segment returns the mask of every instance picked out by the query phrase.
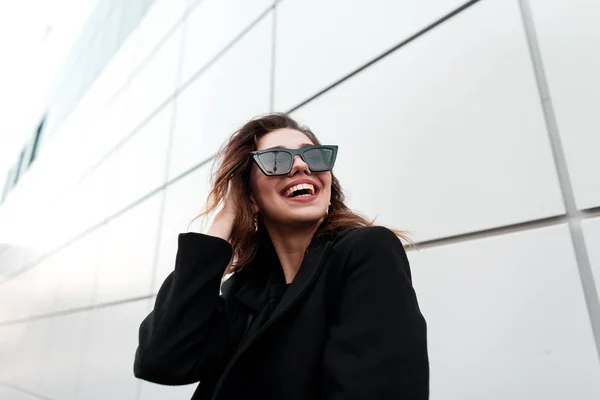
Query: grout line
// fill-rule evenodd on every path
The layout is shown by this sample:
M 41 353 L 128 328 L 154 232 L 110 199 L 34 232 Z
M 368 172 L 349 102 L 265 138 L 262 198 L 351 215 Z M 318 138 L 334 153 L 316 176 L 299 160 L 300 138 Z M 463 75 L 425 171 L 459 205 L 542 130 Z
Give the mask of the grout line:
M 0 322 L 0 327 L 40 320 L 63 316 L 69 315 L 81 312 L 92 311 L 100 309 L 112 307 L 154 298 L 156 294 L 151 294 L 129 298 L 98 304 L 94 304 L 87 306 L 72 308 L 59 311 L 22 318 Z
M 181 173 L 170 180 L 169 180 L 165 186 L 165 188 L 175 183 L 189 175 L 198 169 L 206 165 L 214 160 L 215 156 L 212 156 L 200 162 Z
M 594 218 L 600 216 L 600 206 L 598 207 L 594 207 L 586 209 L 580 210 L 580 214 L 583 219 L 587 219 Z
M 139 123 L 132 128 L 129 132 L 125 134 L 96 162 L 71 186 L 68 188 L 71 189 L 82 183 L 88 176 L 108 160 L 119 148 L 123 146 L 144 128 L 176 98 L 175 93 L 172 93 L 162 101 L 153 109 L 144 116 Z
M 129 132 L 121 137 L 119 141 L 112 147 L 91 167 L 81 176 L 73 186 L 74 187 L 81 183 L 86 177 L 106 161 L 118 149 L 122 146 L 134 136 L 142 129 L 159 113 L 172 101 L 176 99 L 179 95 L 200 77 L 207 70 L 214 64 L 263 19 L 272 9 L 272 7 L 267 9 L 237 36 L 231 41 L 220 51 L 202 67 L 182 84 L 179 82 L 174 91 L 170 94 L 152 110 Z M 179 29 L 179 25 L 187 18 L 187 14 L 175 28 Z M 120 90 L 126 87 L 129 83 L 129 80 Z M 130 77 L 133 79 L 137 72 Z M 111 100 L 106 104 L 110 104 Z M 178 66 L 181 70 L 181 65 Z
M 107 160 L 116 150 L 127 142 L 147 124 L 172 101 L 218 60 L 264 18 L 269 12 L 273 11 L 274 25 L 273 30 L 272 77 L 270 107 L 273 111 L 274 103 L 274 69 L 275 59 L 274 54 L 275 48 L 276 6 L 281 0 L 277 0 L 217 54 L 171 94 L 153 110 L 146 115 L 139 124 L 121 138 L 114 146 L 80 177 L 72 187 L 76 187 L 91 173 Z M 481 0 L 471 0 L 411 36 L 332 84 L 286 112 L 291 113 L 372 65 L 432 29 Z M 161 40 L 148 56 L 130 76 L 116 93 L 120 93 L 141 70 L 161 47 L 187 18 L 192 11 L 202 0 L 198 0 L 188 7 L 181 18 Z M 106 103 L 110 104 L 116 96 L 116 94 Z
M 150 10 L 154 5 L 156 1 L 152 0 L 152 4 L 147 7 L 135 26 L 130 31 L 117 46 L 107 60 L 103 67 L 97 71 L 96 76 L 89 82 L 89 86 L 79 95 L 79 99 L 74 103 L 70 111 L 63 115 L 57 125 L 52 127 L 49 133 L 52 138 L 55 134 L 69 117 L 76 109 L 78 104 L 85 96 L 112 61 L 114 57 L 121 49 L 147 15 Z M 145 58 L 143 58 L 139 65 L 133 69 L 119 86 L 104 104 L 110 104 L 123 90 L 131 82 L 133 78 L 148 62 L 164 43 L 173 32 L 182 19 L 186 17 L 186 12 L 183 17 L 176 21 L 173 25 L 155 44 L 149 51 Z M 111 16 L 111 11 L 109 11 L 105 17 L 108 20 Z M 67 58 L 70 56 L 74 48 L 69 49 Z M 96 8 L 90 15 L 92 15 L 100 8 Z M 122 26 L 120 24 L 118 30 L 121 30 Z M 91 122 L 95 123 L 95 120 Z M 86 24 L 90 21 L 88 20 Z
M 190 5 L 186 1 L 186 5 L 184 11 L 169 30 L 162 36 L 136 68 L 134 68 L 122 84 L 109 99 L 106 104 L 109 104 L 120 95 L 123 90 L 132 82 L 134 77 L 145 67 L 160 49 L 179 27 L 187 18 L 197 4 Z M 138 25 L 135 29 L 139 27 L 139 22 Z M 202 0 L 198 0 L 199 3 Z M 140 23 L 142 23 L 141 19 Z
M 274 102 L 275 86 L 275 82 L 276 48 L 276 42 L 277 20 L 277 0 L 275 0 L 273 6 L 272 28 L 271 45 L 271 81 L 269 105 L 269 111 L 272 112 L 274 111 Z
M 456 235 L 444 238 L 424 241 L 417 244 L 418 249 L 428 248 L 451 243 L 457 243 L 474 239 L 499 235 L 542 226 L 548 226 L 560 223 L 570 223 L 576 216 L 580 219 L 585 218 L 591 218 L 600 215 L 600 207 L 579 211 L 579 214 L 547 218 L 535 221 L 521 223 L 464 234 Z M 159 187 L 146 194 L 122 209 L 104 219 L 100 222 L 54 250 L 43 255 L 28 266 L 17 271 L 16 273 L 8 275 L 3 281 L 0 281 L 0 285 L 4 284 L 12 278 L 28 270 L 48 257 L 64 248 L 80 238 L 88 234 L 128 211 L 155 194 L 165 189 L 174 183 L 182 179 L 213 160 L 214 156 L 206 159 L 196 164 Z M 477 2 L 477 0 L 469 2 L 445 17 L 426 28 L 422 32 L 429 30 L 458 12 Z M 361 70 L 379 60 L 383 56 L 380 56 L 359 69 Z M 401 47 L 402 43 L 394 47 L 394 49 Z M 259 21 L 264 16 L 261 16 L 255 23 Z M 349 76 L 339 81 L 338 83 L 348 78 Z M 178 91 L 184 90 L 182 86 Z M 391 51 L 384 53 L 388 55 Z M 319 93 L 324 93 L 327 89 Z M 319 97 L 316 95 L 311 98 Z M 276 2 L 273 8 L 275 10 Z
M 574 191 L 571 183 L 566 156 L 563 147 L 557 122 L 556 115 L 551 98 L 549 85 L 547 76 L 545 72 L 543 58 L 536 31 L 531 6 L 529 0 L 519 0 L 519 4 L 525 32 L 545 119 L 548 136 L 552 151 L 559 183 L 568 219 L 568 223 L 582 286 L 587 306 L 598 357 L 600 358 L 600 303 L 596 289 L 590 260 L 582 228 L 581 217 L 584 213 L 577 209 Z M 590 213 L 594 215 L 597 210 Z
M 477 231 L 445 237 L 417 242 L 415 246 L 406 246 L 406 251 L 417 251 L 423 249 L 453 244 L 497 236 L 529 230 L 557 225 L 557 224 L 568 223 L 568 217 L 565 215 L 556 216 L 498 227 Z
M 160 244 L 163 236 L 163 229 L 167 192 L 165 185 L 165 189 L 161 191 L 160 208 L 158 218 L 158 223 L 154 253 L 154 257 L 151 275 L 149 291 L 153 291 L 156 284 L 156 280 L 159 266 Z M 176 121 L 180 99 L 175 97 L 173 104 L 169 130 L 168 142 L 165 156 L 166 158 L 163 181 L 166 185 L 168 179 L 171 162 L 171 153 L 173 145 L 173 139 L 176 126 Z M 187 34 L 187 20 L 182 27 L 182 39 L 180 45 L 180 49 L 178 67 L 175 82 L 175 87 L 178 88 L 182 77 L 182 62 L 184 57 L 184 53 Z M 141 387 L 140 387 L 136 396 L 136 400 L 139 399 Z
M 348 74 L 344 76 L 302 102 L 288 110 L 286 113 L 291 113 L 312 101 L 361 72 L 376 63 L 380 61 L 392 53 L 396 51 L 423 35 L 470 7 L 482 0 L 471 0 L 442 17 L 433 22 L 384 52 L 369 61 Z
M 235 37 L 211 59 L 195 73 L 190 77 L 178 88 L 176 90 L 174 94 L 176 96 L 183 91 L 193 83 L 219 60 L 244 37 L 260 22 L 273 10 L 273 6 L 271 6 L 264 11 Z
M 70 239 L 55 249 L 46 253 L 26 266 L 21 268 L 16 271 L 5 276 L 0 282 L 0 287 L 13 278 L 27 271 L 64 248 L 120 216 L 154 195 L 189 175 L 198 169 L 213 161 L 215 156 L 214 155 L 194 165 L 165 183 L 142 196 L 128 205 L 103 219 L 103 220 L 84 231 L 75 237 Z M 417 243 L 418 248 L 432 247 L 439 244 L 464 241 L 476 238 L 479 233 L 489 236 L 489 233 L 495 232 L 502 233 L 501 230 L 507 231 L 513 226 L 529 225 L 533 226 L 534 222 L 525 222 L 486 230 L 478 231 L 471 233 L 455 235 L 439 239 Z M 583 210 L 577 216 L 569 215 L 571 219 L 575 218 L 584 219 L 593 218 L 600 215 L 600 207 Z M 541 219 L 540 221 L 544 221 L 547 219 Z
M 67 247 L 82 238 L 91 233 L 127 212 L 159 192 L 165 188 L 167 184 L 163 184 L 144 195 L 123 208 L 110 215 L 94 225 L 66 241 L 53 250 L 47 252 L 26 266 L 21 268 L 16 271 L 5 276 L 3 280 L 0 281 L 0 286 L 4 284 L 11 279 L 29 270 L 49 257 L 55 254 L 59 251 Z
M 0 381 L 0 384 L 13 390 L 41 400 L 54 400 L 52 399 L 44 396 L 30 391 L 19 387 L 9 383 L 8 382 Z

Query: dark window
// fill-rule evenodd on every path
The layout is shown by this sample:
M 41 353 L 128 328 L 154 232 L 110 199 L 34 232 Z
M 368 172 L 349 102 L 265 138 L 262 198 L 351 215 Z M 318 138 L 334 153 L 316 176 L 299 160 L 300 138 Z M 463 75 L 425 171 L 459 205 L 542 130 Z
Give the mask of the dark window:
M 14 179 L 13 186 L 16 185 L 22 172 L 25 172 L 23 171 L 22 171 L 23 163 L 25 156 L 25 149 L 21 151 L 21 152 L 18 163 L 16 169 Z
M 5 181 L 1 199 L 0 198 L 0 203 L 4 202 L 5 199 L 11 186 L 12 176 L 13 171 L 11 168 L 7 173 L 6 179 Z
M 42 130 L 43 130 L 44 125 L 45 121 L 45 116 L 40 123 L 35 134 L 34 140 L 33 144 L 29 161 L 29 166 L 35 159 L 37 154 L 37 150 Z

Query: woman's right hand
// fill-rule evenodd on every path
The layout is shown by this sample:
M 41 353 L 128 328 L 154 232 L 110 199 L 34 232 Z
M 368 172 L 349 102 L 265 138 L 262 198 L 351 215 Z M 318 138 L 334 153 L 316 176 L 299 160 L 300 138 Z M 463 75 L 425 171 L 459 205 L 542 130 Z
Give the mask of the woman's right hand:
M 227 195 L 224 201 L 224 206 L 216 215 L 207 233 L 209 235 L 221 238 L 227 241 L 230 239 L 234 222 L 237 214 L 237 206 L 235 201 L 236 195 L 230 184 Z

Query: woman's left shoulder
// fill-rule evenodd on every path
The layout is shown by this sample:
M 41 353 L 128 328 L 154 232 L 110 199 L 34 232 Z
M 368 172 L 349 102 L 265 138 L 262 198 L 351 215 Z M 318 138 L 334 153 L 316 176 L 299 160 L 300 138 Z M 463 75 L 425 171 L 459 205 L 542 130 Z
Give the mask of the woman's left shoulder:
M 340 266 L 342 275 L 348 275 L 357 274 L 362 276 L 366 273 L 383 274 L 393 275 L 399 273 L 410 280 L 410 265 L 403 244 L 393 231 L 380 225 L 349 230 L 337 242 L 333 248 L 333 255 L 332 260 L 334 264 Z
M 371 226 L 367 227 L 355 228 L 342 231 L 338 236 L 335 245 L 336 249 L 351 249 L 358 246 L 363 249 L 379 249 L 393 247 L 402 247 L 402 244 L 396 234 L 386 227 L 380 226 Z

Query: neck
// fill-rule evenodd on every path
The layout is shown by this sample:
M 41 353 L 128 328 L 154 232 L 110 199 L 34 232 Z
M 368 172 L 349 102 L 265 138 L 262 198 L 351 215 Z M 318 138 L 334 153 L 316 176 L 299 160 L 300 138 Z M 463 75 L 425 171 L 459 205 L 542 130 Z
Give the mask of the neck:
M 286 283 L 291 283 L 296 275 L 302 263 L 306 250 L 311 242 L 313 237 L 321 222 L 302 226 L 283 226 L 280 224 L 265 221 L 265 227 L 269 235 L 283 270 Z

